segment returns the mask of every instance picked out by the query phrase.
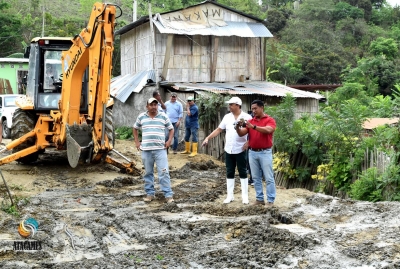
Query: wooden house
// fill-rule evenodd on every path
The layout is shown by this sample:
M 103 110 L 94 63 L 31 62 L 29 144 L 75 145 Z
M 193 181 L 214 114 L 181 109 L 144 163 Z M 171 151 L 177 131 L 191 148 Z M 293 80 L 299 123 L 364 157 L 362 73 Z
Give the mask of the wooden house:
M 265 80 L 265 60 L 264 38 L 273 36 L 261 20 L 213 1 L 204 1 L 202 3 L 179 10 L 154 15 L 152 22 L 154 26 L 152 28 L 148 17 L 144 17 L 120 29 L 117 33 L 121 35 L 121 75 L 128 74 L 134 74 L 144 70 L 155 69 L 160 81 L 179 82 L 222 82 L 249 79 L 258 81 Z
M 114 106 L 114 123 L 118 126 L 132 126 L 137 115 L 145 110 L 145 102 L 151 95 L 155 88 L 159 89 L 163 99 L 169 99 L 168 91 L 179 91 L 182 101 L 188 95 L 195 95 L 210 92 L 226 95 L 238 95 L 243 101 L 242 109 L 247 112 L 250 108 L 251 101 L 255 99 L 262 99 L 272 105 L 279 103 L 283 96 L 290 93 L 298 99 L 298 116 L 304 112 L 311 113 L 317 112 L 319 108 L 319 100 L 324 99 L 320 94 L 298 90 L 279 84 L 265 81 L 266 38 L 273 37 L 266 26 L 266 22 L 250 15 L 212 1 L 206 1 L 183 9 L 153 15 L 151 20 L 146 16 L 119 29 L 116 34 L 120 35 L 121 45 L 121 76 L 116 78 L 112 84 L 111 94 L 117 99 Z M 198 138 L 203 139 L 202 131 Z

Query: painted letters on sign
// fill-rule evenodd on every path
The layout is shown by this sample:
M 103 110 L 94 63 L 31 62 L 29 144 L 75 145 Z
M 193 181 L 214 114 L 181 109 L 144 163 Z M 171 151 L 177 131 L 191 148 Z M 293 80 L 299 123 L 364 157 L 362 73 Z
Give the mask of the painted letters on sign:
M 227 25 L 223 17 L 224 13 L 222 8 L 212 4 L 205 4 L 186 9 L 161 15 L 163 26 L 175 29 L 182 29 L 186 28 L 191 29 L 198 29 L 207 28 L 215 26 L 225 26 Z

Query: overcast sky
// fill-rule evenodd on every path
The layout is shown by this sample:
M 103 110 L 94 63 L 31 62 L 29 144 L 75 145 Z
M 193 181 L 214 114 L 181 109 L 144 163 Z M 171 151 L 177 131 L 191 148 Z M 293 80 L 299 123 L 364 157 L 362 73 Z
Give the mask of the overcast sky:
M 398 5 L 400 5 L 400 0 L 387 0 L 387 2 L 393 6 Z

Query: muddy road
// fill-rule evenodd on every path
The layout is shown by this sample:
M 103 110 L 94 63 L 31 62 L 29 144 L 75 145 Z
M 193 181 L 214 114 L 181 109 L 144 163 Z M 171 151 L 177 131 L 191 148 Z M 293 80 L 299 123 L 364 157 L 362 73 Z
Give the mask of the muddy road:
M 277 199 L 274 207 L 268 208 L 241 204 L 240 182 L 238 177 L 235 188 L 235 201 L 227 205 L 222 204 L 226 192 L 224 164 L 201 154 L 191 159 L 186 156 L 169 154 L 169 163 L 175 202 L 167 205 L 159 188 L 155 200 L 148 204 L 141 201 L 145 194 L 142 178 L 123 175 L 115 168 L 106 164 L 80 166 L 74 169 L 69 167 L 65 152 L 46 151 L 34 165 L 21 165 L 15 162 L 0 167 L 1 171 L 18 203 L 18 212 L 0 212 L 0 268 L 7 268 L 400 268 L 400 209 L 398 203 L 372 203 L 343 200 L 301 189 L 277 189 Z M 18 227 L 21 221 L 30 217 L 39 221 L 39 229 L 32 239 L 23 239 L 18 233 Z M 129 158 L 136 160 L 141 170 L 140 156 L 133 146 L 133 142 L 117 140 L 116 148 Z M 40 250 L 15 249 L 15 242 L 40 242 Z M 8 198 L 3 182 L 0 186 L 2 207 L 6 208 Z M 254 188 L 249 187 L 250 203 L 255 199 Z

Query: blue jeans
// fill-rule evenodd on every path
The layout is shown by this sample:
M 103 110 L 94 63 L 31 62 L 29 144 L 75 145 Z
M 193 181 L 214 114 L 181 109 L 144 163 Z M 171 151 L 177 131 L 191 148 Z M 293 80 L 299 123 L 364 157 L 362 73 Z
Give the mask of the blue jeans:
M 263 187 L 262 180 L 262 176 L 264 175 L 266 183 L 266 187 L 267 201 L 273 203 L 275 200 L 276 194 L 276 190 L 274 178 L 274 174 L 272 164 L 272 149 L 257 152 L 255 151 L 249 150 L 249 161 L 251 172 L 252 178 L 254 182 L 254 186 L 256 194 L 256 199 L 259 201 L 264 201 Z
M 174 128 L 174 140 L 172 149 L 175 151 L 176 150 L 177 150 L 178 143 L 179 141 L 178 142 L 179 138 L 179 125 L 177 128 L 176 123 L 172 123 L 172 124 Z
M 174 196 L 171 187 L 169 171 L 168 166 L 167 152 L 164 148 L 160 150 L 156 150 L 142 151 L 142 161 L 145 168 L 145 173 L 144 177 L 145 185 L 145 191 L 148 196 L 155 196 L 154 179 L 154 163 L 156 164 L 157 168 L 159 183 L 163 192 L 166 198 Z
M 192 127 L 190 128 L 186 128 L 185 135 L 185 139 L 184 137 L 185 142 L 189 142 L 190 136 L 192 136 L 192 142 L 197 143 L 198 141 L 198 128 L 196 127 Z

